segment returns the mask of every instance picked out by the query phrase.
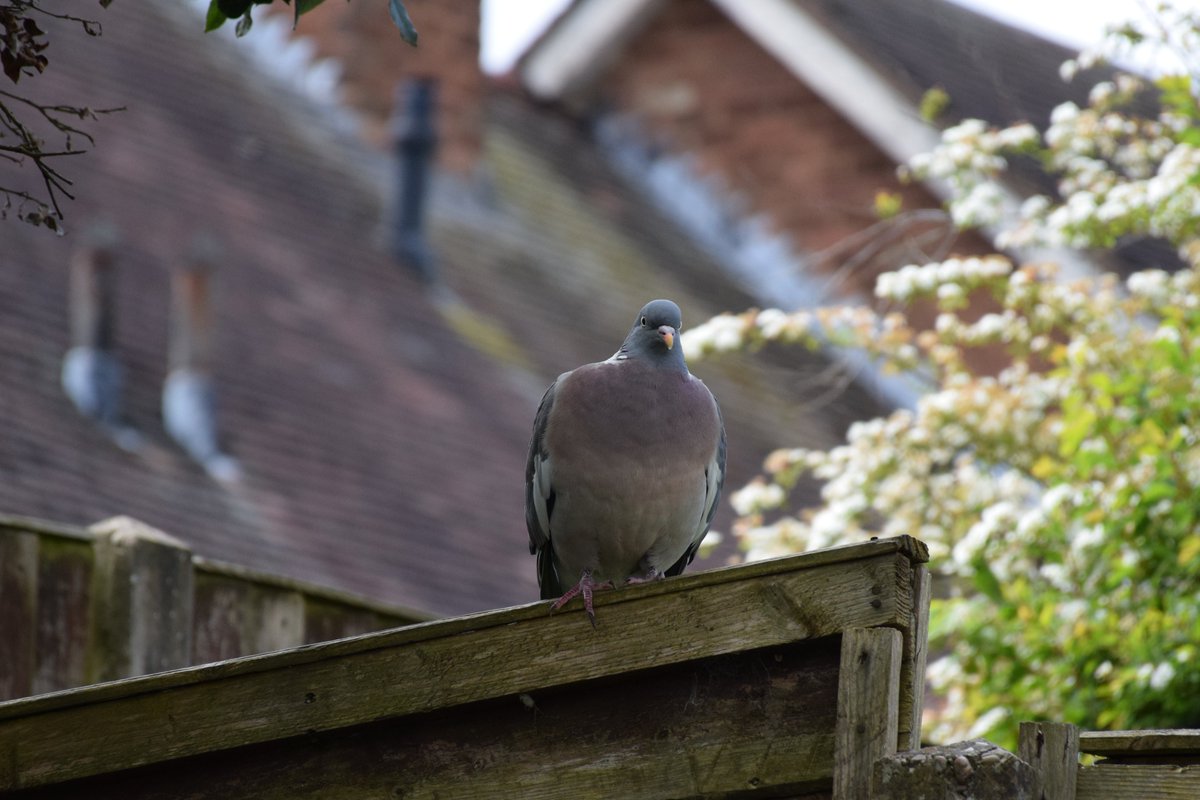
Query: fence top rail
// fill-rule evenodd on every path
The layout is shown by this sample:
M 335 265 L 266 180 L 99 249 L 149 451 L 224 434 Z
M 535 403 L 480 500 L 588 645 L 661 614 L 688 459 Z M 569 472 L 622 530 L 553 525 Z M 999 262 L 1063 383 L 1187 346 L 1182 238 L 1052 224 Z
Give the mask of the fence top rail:
M 154 674 L 0 702 L 0 721 L 62 708 L 209 680 L 262 671 L 293 663 L 301 663 L 404 645 L 496 627 L 547 616 L 546 603 L 535 602 L 524 605 L 414 624 L 384 631 L 298 647 L 285 651 L 255 655 Z M 700 588 L 892 555 L 904 555 L 914 564 L 928 561 L 928 547 L 919 540 L 905 535 L 834 547 L 681 576 L 674 579 L 625 587 L 617 592 L 598 592 L 594 600 L 597 608 L 656 596 L 692 592 Z M 555 616 L 569 617 L 572 606 Z M 831 632 L 841 632 L 840 625 Z
M 852 627 L 894 627 L 905 635 L 905 658 L 912 660 L 917 630 L 913 580 L 928 551 L 918 540 L 906 536 L 877 540 L 638 585 L 595 595 L 599 627 L 593 631 L 575 605 L 551 615 L 543 602 L 409 626 L 356 637 L 0 703 L 0 791 L 37 785 L 319 731 L 330 730 L 646 669 L 839 634 Z
M 1084 731 L 1080 733 L 1080 752 L 1109 758 L 1120 757 L 1161 755 L 1200 755 L 1200 729 L 1148 729 L 1144 730 L 1105 731 Z
M 96 538 L 85 527 L 74 525 L 54 522 L 32 517 L 7 514 L 0 514 L 0 535 L 11 533 L 29 533 L 83 542 L 92 542 Z

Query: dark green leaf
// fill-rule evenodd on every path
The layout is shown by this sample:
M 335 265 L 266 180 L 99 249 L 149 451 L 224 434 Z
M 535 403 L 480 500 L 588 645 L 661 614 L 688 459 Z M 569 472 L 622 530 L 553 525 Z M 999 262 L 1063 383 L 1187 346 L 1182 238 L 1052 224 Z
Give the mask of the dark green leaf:
M 248 33 L 253 24 L 251 13 L 248 11 L 239 19 L 235 29 L 236 36 L 241 37 Z
M 412 46 L 416 46 L 418 39 L 418 33 L 411 20 L 403 4 L 402 0 L 389 0 L 389 12 L 393 21 L 399 29 L 404 40 Z
M 294 19 L 293 28 L 297 25 L 301 15 L 312 10 L 321 4 L 325 0 L 295 0 L 294 11 Z
M 977 589 L 994 602 L 1000 603 L 1004 601 L 1003 591 L 999 582 L 984 559 L 980 558 L 973 561 L 974 571 L 974 582 Z
M 220 8 L 217 0 L 211 0 L 206 17 L 205 32 L 209 32 L 218 28 L 225 22 L 227 18 Z
M 228 19 L 238 19 L 245 15 L 252 5 L 252 0 L 216 0 L 216 4 L 223 15 Z

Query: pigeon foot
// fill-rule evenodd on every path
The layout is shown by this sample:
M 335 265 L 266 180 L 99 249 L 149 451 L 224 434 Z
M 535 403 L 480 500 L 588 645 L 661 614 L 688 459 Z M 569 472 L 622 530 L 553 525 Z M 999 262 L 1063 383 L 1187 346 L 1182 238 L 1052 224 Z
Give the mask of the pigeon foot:
M 557 600 L 551 606 L 552 611 L 559 610 L 575 597 L 582 595 L 584 603 L 584 608 L 593 628 L 597 626 L 593 605 L 593 593 L 595 589 L 613 588 L 613 582 L 595 583 L 590 570 L 584 570 L 580 580 L 576 585 L 569 589 Z

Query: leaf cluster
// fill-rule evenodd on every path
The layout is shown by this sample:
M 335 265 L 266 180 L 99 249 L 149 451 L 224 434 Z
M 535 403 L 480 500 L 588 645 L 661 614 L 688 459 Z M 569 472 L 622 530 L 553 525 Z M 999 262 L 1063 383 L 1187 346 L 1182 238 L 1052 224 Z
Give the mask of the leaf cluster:
M 237 36 L 241 37 L 249 31 L 253 24 L 252 11 L 255 6 L 272 4 L 275 0 L 211 0 L 207 14 L 205 28 L 206 32 L 220 28 L 227 20 L 237 20 L 235 30 Z M 388 0 L 389 13 L 404 41 L 413 46 L 417 45 L 418 33 L 404 5 L 402 0 Z M 325 0 L 282 0 L 283 4 L 291 5 L 294 13 L 294 24 L 298 24 L 300 17 L 322 4 Z

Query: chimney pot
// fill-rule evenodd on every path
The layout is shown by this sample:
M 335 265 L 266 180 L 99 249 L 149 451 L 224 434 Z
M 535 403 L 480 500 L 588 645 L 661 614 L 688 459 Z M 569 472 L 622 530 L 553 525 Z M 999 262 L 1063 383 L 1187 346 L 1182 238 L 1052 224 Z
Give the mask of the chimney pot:
M 397 89 L 395 112 L 391 125 L 397 165 L 392 227 L 392 246 L 394 258 L 413 269 L 425 282 L 434 283 L 438 280 L 435 258 L 425 235 L 425 214 L 432 176 L 432 165 L 438 142 L 435 115 L 437 84 L 434 78 L 422 77 L 403 82 Z

